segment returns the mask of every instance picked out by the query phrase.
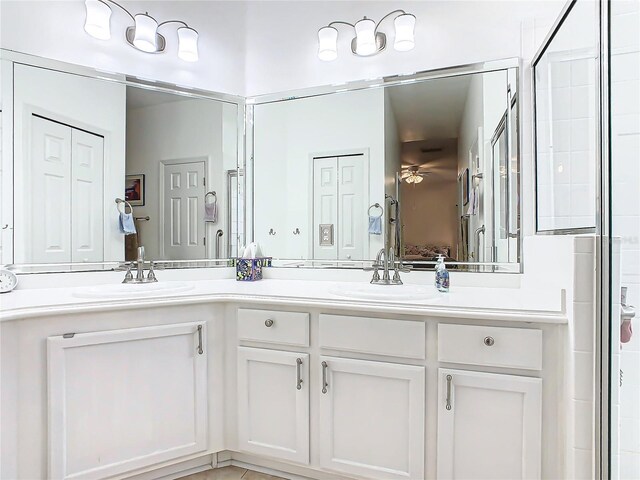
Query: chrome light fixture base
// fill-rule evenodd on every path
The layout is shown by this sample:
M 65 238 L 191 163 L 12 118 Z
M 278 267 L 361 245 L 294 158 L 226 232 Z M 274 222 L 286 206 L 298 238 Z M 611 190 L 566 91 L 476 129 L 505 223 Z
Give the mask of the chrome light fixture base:
M 363 54 L 357 53 L 357 37 L 354 37 L 351 42 L 351 50 L 354 55 L 361 57 L 369 57 L 374 56 L 385 50 L 387 41 L 386 40 L 386 35 L 381 32 L 376 32 L 375 38 L 376 44 L 376 50 L 370 54 L 365 55 Z
M 154 54 L 163 52 L 166 47 L 166 40 L 164 36 L 156 32 L 156 50 L 151 52 L 144 52 L 146 53 L 150 53 Z M 129 45 L 137 50 L 142 51 L 135 46 L 133 42 L 135 35 L 135 26 L 131 26 L 126 28 L 125 37 L 126 41 Z

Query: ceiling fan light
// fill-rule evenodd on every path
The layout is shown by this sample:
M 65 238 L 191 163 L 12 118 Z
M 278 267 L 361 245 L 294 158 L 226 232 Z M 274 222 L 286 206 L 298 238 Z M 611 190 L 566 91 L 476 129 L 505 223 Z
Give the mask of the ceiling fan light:
M 179 43 L 178 48 L 178 57 L 184 61 L 195 62 L 199 60 L 198 49 L 198 32 L 192 28 L 186 27 L 182 27 L 177 29 Z
M 110 40 L 110 19 L 112 12 L 110 7 L 104 3 L 98 0 L 85 0 L 86 18 L 84 28 L 89 35 L 97 39 L 104 40 Z
M 375 35 L 375 29 L 376 25 L 374 21 L 370 19 L 365 18 L 355 23 L 356 39 L 356 54 L 363 56 L 373 55 L 377 50 Z
M 135 22 L 135 33 L 133 41 L 134 46 L 140 50 L 148 53 L 152 53 L 158 51 L 157 42 L 157 32 L 158 24 L 153 18 L 145 14 L 136 14 L 134 18 Z
M 412 50 L 415 46 L 415 26 L 416 16 L 409 14 L 402 14 L 394 19 L 395 32 L 394 49 L 397 51 L 407 51 Z
M 414 178 L 414 183 L 419 184 L 417 183 L 421 183 L 424 179 L 422 176 L 418 175 L 417 174 Z

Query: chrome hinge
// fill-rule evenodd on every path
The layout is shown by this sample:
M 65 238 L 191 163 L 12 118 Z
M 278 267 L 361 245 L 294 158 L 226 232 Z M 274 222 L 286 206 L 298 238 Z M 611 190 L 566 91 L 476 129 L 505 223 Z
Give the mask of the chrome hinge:
M 63 338 L 67 339 L 74 338 L 75 334 L 76 333 L 65 333 L 67 334 L 63 334 Z

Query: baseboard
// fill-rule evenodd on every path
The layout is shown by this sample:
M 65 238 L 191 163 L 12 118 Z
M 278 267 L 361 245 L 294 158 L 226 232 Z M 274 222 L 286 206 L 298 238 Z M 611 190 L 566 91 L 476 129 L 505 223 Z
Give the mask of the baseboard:
M 208 454 L 203 456 L 157 469 L 132 476 L 127 478 L 134 480 L 174 480 L 186 476 L 209 470 L 216 467 L 217 463 L 217 454 Z

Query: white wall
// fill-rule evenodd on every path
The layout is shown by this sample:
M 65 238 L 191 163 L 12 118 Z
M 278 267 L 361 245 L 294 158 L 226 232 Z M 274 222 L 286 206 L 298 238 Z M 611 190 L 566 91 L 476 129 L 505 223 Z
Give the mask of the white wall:
M 14 235 L 15 247 L 14 263 L 25 263 L 25 252 L 23 247 L 34 232 L 29 233 L 24 212 L 30 198 L 29 179 L 25 170 L 28 162 L 32 113 L 104 136 L 104 196 L 105 200 L 104 211 L 105 226 L 104 237 L 104 261 L 115 261 L 124 259 L 123 236 L 119 233 L 117 212 L 114 201 L 116 197 L 122 197 L 123 191 L 125 144 L 125 85 L 16 64 L 14 71 L 14 134 L 13 138 L 14 160 L 14 202 L 15 214 Z
M 163 161 L 170 160 L 205 159 L 207 163 L 205 174 L 207 182 L 206 190 L 216 190 L 218 201 L 218 223 L 206 223 L 207 258 L 215 258 L 215 232 L 221 228 L 227 235 L 227 200 L 226 169 L 235 169 L 237 141 L 237 130 L 224 128 L 223 124 L 231 119 L 235 120 L 237 114 L 235 106 L 225 109 L 223 103 L 204 99 L 191 99 L 132 109 L 127 112 L 127 145 L 126 174 L 145 174 L 145 206 L 134 207 L 136 216 L 150 216 L 150 221 L 138 223 L 141 244 L 145 245 L 146 255 L 152 259 L 159 259 L 161 238 L 160 221 L 160 188 L 159 179 Z
M 153 56 L 134 50 L 122 40 L 124 30 L 131 20 L 114 6 L 112 17 L 112 38 L 107 41 L 96 40 L 84 32 L 85 9 L 83 1 L 33 0 L 3 0 L 0 6 L 0 45 L 4 48 L 115 72 L 240 95 L 253 95 L 424 70 L 520 55 L 520 25 L 522 20 L 542 19 L 547 24 L 554 21 L 565 0 L 461 1 L 438 0 L 426 2 L 399 1 L 393 4 L 370 0 L 354 2 L 290 1 L 127 1 L 122 4 L 133 12 L 146 11 L 160 19 L 183 19 L 199 31 L 200 61 L 194 64 L 177 60 L 174 26 L 163 27 L 168 41 L 167 53 Z M 366 59 L 353 57 L 348 48 L 352 35 L 348 28 L 340 27 L 339 58 L 333 62 L 322 62 L 317 57 L 317 29 L 334 20 L 356 21 L 365 15 L 377 20 L 394 8 L 402 8 L 417 15 L 415 50 L 405 53 L 395 52 L 391 46 L 381 55 Z M 392 19 L 384 21 L 383 31 L 393 32 Z
M 0 4 L 0 44 L 3 48 L 91 67 L 110 72 L 127 74 L 139 77 L 234 94 L 242 94 L 244 90 L 244 13 L 247 5 L 243 2 L 225 1 L 123 1 L 122 5 L 134 13 L 147 11 L 160 21 L 175 19 L 184 20 L 199 32 L 199 61 L 195 63 L 185 62 L 177 58 L 176 24 L 162 27 L 161 32 L 167 39 L 167 49 L 163 54 L 151 55 L 138 51 L 127 44 L 123 39 L 125 29 L 133 22 L 124 12 L 114 6 L 111 18 L 111 39 L 106 41 L 97 40 L 84 32 L 85 10 L 84 2 L 80 0 L 59 1 L 55 0 L 3 0 Z
M 264 254 L 281 258 L 311 258 L 312 187 L 312 155 L 341 154 L 367 149 L 369 156 L 369 204 L 377 202 L 384 205 L 385 148 L 384 143 L 384 99 L 382 89 L 367 90 L 260 105 L 256 105 L 254 119 L 255 127 L 255 239 L 264 246 Z M 383 236 L 366 235 L 369 239 L 371 259 L 383 245 Z M 301 235 L 292 235 L 295 228 L 300 228 Z M 272 227 L 277 235 L 267 234 Z
M 251 2 L 247 11 L 246 92 L 249 96 L 312 86 L 343 83 L 347 81 L 367 79 L 489 60 L 521 56 L 521 21 L 525 19 L 544 19 L 545 23 L 553 22 L 565 1 L 524 0 L 510 1 L 399 1 L 394 3 L 367 0 L 354 2 L 286 1 Z M 349 45 L 353 35 L 347 26 L 339 26 L 338 59 L 332 62 L 323 62 L 317 58 L 317 30 L 335 19 L 353 23 L 364 16 L 378 20 L 395 8 L 401 8 L 416 15 L 416 48 L 409 52 L 396 52 L 390 43 L 385 53 L 369 58 L 359 58 L 351 54 Z M 393 34 L 392 18 L 386 20 L 380 30 Z

